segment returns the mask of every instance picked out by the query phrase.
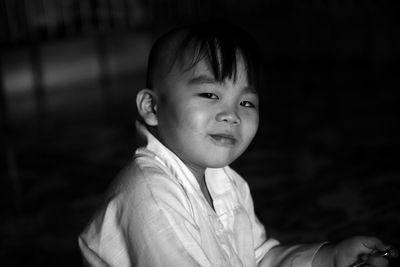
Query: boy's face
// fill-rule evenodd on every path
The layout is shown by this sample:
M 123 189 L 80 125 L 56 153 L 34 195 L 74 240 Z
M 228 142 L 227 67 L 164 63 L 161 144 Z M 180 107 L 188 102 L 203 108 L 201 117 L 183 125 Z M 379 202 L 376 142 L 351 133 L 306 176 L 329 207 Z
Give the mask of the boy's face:
M 227 78 L 223 83 L 216 81 L 206 62 L 202 60 L 198 64 L 188 71 L 182 71 L 179 67 L 174 66 L 158 93 L 159 97 L 157 104 L 157 137 L 184 162 L 191 168 L 201 169 L 223 167 L 229 164 L 241 155 L 251 142 L 256 133 L 259 121 L 258 104 L 258 96 L 254 89 L 248 85 L 246 72 L 243 60 L 239 56 L 236 81 Z

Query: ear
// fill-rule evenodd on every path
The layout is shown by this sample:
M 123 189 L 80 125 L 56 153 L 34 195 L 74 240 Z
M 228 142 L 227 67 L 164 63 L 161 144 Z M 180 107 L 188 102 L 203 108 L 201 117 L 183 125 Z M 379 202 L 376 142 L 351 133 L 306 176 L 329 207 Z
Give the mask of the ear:
M 157 112 L 157 96 L 155 92 L 149 89 L 142 89 L 137 93 L 136 102 L 139 115 L 141 116 L 146 124 L 150 126 L 154 126 L 158 125 Z

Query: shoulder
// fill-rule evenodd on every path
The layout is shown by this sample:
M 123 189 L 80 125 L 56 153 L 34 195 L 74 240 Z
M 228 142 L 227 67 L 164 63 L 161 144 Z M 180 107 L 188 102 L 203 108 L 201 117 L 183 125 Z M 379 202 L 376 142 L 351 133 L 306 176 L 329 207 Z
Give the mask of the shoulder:
M 168 225 L 169 218 L 171 214 L 177 215 L 188 220 L 192 218 L 190 203 L 184 190 L 181 185 L 177 182 L 164 166 L 154 159 L 145 157 L 135 158 L 135 159 L 123 169 L 113 182 L 108 191 L 103 202 L 97 210 L 90 222 L 84 234 L 89 241 L 97 240 L 97 236 L 110 235 L 119 235 L 120 232 L 126 231 L 136 233 L 143 231 L 149 231 L 149 227 L 164 225 Z
M 165 167 L 155 159 L 150 157 L 140 157 L 135 159 L 123 169 L 112 184 L 106 197 L 103 203 L 99 208 L 81 235 L 81 246 L 86 251 L 92 251 L 95 253 L 105 253 L 109 255 L 114 255 L 127 252 L 127 243 L 134 247 L 140 247 L 147 244 L 143 242 L 146 238 L 151 239 L 162 232 L 169 233 L 174 222 L 174 218 L 180 216 L 189 221 L 191 215 L 188 211 L 184 191 Z
M 184 203 L 186 198 L 185 190 L 167 167 L 166 167 L 155 158 L 145 156 L 136 158 L 127 166 L 123 169 L 114 181 L 110 188 L 108 196 L 111 198 L 116 198 L 124 203 L 129 202 L 136 208 L 143 208 L 155 205 L 161 205 L 166 202 L 177 202 Z

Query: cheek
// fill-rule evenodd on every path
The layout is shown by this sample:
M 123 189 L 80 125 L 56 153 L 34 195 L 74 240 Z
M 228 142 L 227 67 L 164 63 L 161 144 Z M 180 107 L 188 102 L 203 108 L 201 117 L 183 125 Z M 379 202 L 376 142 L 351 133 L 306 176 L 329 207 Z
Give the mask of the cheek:
M 243 135 L 246 137 L 247 141 L 247 142 L 251 142 L 255 135 L 258 129 L 259 122 L 259 118 L 258 113 L 256 114 L 250 114 L 247 116 L 245 116 L 244 124 L 242 129 L 243 131 Z
M 183 123 L 194 132 L 203 132 L 210 118 L 210 115 L 203 109 L 195 106 L 191 106 L 184 109 L 181 114 L 181 118 Z

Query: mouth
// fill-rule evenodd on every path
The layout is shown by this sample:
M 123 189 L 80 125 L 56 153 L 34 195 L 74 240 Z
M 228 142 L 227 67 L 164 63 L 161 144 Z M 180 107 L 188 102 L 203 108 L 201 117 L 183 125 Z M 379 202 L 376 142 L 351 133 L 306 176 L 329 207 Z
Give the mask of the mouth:
M 225 134 L 210 134 L 211 139 L 218 145 L 225 146 L 232 146 L 236 144 L 237 140 L 233 135 Z

